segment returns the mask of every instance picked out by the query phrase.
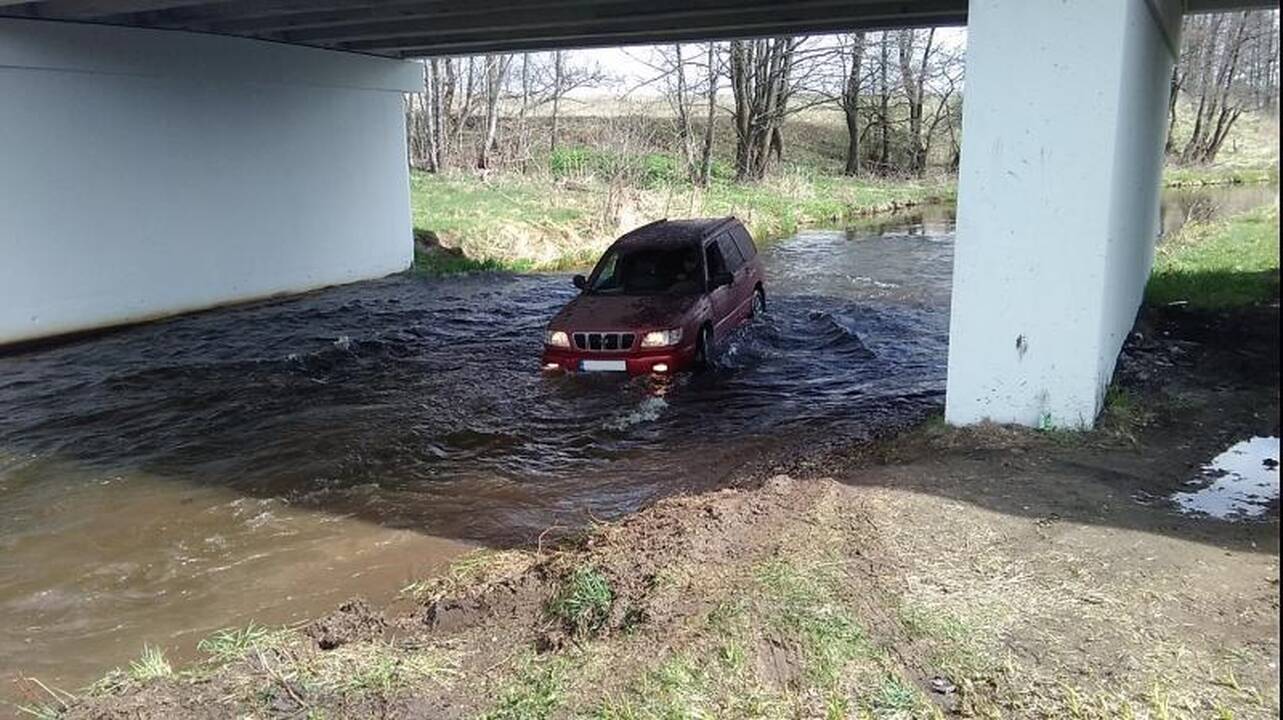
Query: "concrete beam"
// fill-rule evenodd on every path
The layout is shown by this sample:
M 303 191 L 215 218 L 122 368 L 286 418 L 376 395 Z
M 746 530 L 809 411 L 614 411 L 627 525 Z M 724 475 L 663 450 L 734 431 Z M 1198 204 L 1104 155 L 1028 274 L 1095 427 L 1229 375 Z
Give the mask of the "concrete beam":
M 1071 3 L 1030 3 L 1025 0 L 972 0 L 971 4 L 948 375 L 946 419 L 956 425 L 986 420 L 1065 427 L 1090 427 L 1097 416 L 1122 343 L 1134 319 L 1152 261 L 1157 228 L 1169 74 L 1174 60 L 1169 41 L 1178 41 L 1182 5 L 1175 0 L 1082 0 Z
M 409 267 L 412 251 L 402 92 L 421 86 L 421 67 L 414 63 L 220 36 L 56 22 L 0 19 L 0 96 L 22 100 L 0 103 L 0 308 L 0 343 L 22 341 L 386 275 Z
M 806 33 L 963 24 L 966 20 L 968 0 L 847 0 L 834 4 L 804 0 L 745 0 L 737 4 L 721 0 L 531 0 L 229 0 L 0 0 L 0 16 L 91 21 L 117 25 L 215 32 L 329 47 L 352 41 L 349 49 L 405 56 L 421 56 L 592 47 L 629 43 L 665 43 Z M 1278 7 L 1277 0 L 1184 0 L 1187 12 Z M 1054 29 L 1055 12 L 1047 12 L 1047 28 Z M 687 16 L 674 16 L 676 10 L 689 11 Z M 399 41 L 413 33 L 417 40 Z

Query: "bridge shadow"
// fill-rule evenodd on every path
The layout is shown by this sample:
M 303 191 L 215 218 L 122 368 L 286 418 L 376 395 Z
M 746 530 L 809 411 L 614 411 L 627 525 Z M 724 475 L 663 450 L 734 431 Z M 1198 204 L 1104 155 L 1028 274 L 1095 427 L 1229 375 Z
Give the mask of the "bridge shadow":
M 949 429 L 937 418 L 890 442 L 865 450 L 850 448 L 832 453 L 817 468 L 851 485 L 878 485 L 937 495 L 1040 523 L 1069 522 L 1154 533 L 1235 550 L 1279 555 L 1278 457 L 1252 459 L 1263 478 L 1273 472 L 1273 491 L 1250 487 L 1259 496 L 1246 506 L 1250 513 L 1229 513 L 1228 519 L 1183 510 L 1174 499 L 1209 487 L 1219 474 L 1205 469 L 1213 459 L 1244 440 L 1279 436 L 1279 312 L 1276 272 L 1273 303 L 1226 311 L 1191 310 L 1181 305 L 1143 309 L 1116 368 L 1113 390 L 1095 432 L 1075 434 L 996 426 Z M 1226 506 L 1225 496 L 1209 498 L 1214 506 Z

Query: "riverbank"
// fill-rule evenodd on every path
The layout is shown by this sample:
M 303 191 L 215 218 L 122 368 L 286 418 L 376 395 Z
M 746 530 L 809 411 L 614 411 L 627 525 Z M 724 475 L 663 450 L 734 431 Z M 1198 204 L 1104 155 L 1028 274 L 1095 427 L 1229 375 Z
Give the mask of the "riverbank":
M 851 179 L 796 167 L 755 184 L 739 184 L 717 177 L 708 188 L 699 188 L 673 177 L 668 164 L 655 161 L 657 169 L 633 183 L 614 182 L 591 173 L 538 175 L 502 174 L 487 177 L 466 173 L 431 174 L 414 171 L 411 178 L 413 219 L 416 230 L 457 253 L 418 252 L 415 267 L 423 272 L 446 273 L 473 270 L 558 270 L 589 266 L 618 235 L 657 217 L 734 215 L 743 220 L 760 243 L 793 234 L 800 227 L 817 225 L 840 226 L 856 219 L 924 204 L 954 202 L 954 184 L 949 178 L 896 181 Z
M 567 270 L 590 266 L 615 237 L 656 217 L 736 215 L 746 222 L 759 244 L 769 242 L 810 226 L 842 226 L 867 218 L 928 204 L 952 205 L 956 199 L 956 183 L 951 177 L 937 176 L 919 180 L 850 178 L 796 167 L 756 184 L 742 185 L 720 177 L 704 190 L 657 170 L 649 179 L 633 184 L 613 184 L 590 174 L 568 177 L 510 174 L 485 177 L 467 173 L 432 174 L 414 171 L 411 178 L 413 215 L 416 237 L 415 270 L 430 274 L 493 271 L 523 272 Z M 1169 167 L 1164 175 L 1164 186 L 1194 188 L 1227 185 L 1278 185 L 1277 167 L 1220 165 L 1209 167 Z
M 1279 206 L 1276 198 L 1274 203 L 1225 218 L 1209 221 L 1191 220 L 1172 236 L 1165 239 L 1156 249 L 1153 273 L 1146 290 L 1146 300 L 1153 305 L 1182 304 L 1204 309 L 1213 309 L 1263 303 L 1279 296 Z
M 1241 439 L 1279 435 L 1278 305 L 1274 302 L 1214 311 L 1151 306 L 1127 345 L 1100 429 L 1083 436 L 994 426 L 953 431 L 933 419 L 875 441 L 783 450 L 724 490 L 664 500 L 620 522 L 602 524 L 559 546 L 475 552 L 441 575 L 408 586 L 400 601 L 381 609 L 356 600 L 315 622 L 292 628 L 253 627 L 217 634 L 201 645 L 206 661 L 174 669 L 153 653 L 109 675 L 85 693 L 33 699 L 50 718 L 350 717 L 517 718 L 821 717 L 1272 718 L 1278 713 L 1278 500 L 1244 506 L 1264 514 L 1227 520 L 1180 512 L 1177 495 L 1194 491 L 1199 466 Z

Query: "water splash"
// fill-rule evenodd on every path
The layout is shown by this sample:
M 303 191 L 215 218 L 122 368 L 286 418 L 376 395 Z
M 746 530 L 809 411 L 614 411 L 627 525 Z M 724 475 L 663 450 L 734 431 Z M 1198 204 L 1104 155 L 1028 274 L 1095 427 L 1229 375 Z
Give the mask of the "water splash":
M 662 397 L 647 397 L 632 411 L 614 418 L 603 424 L 605 428 L 618 431 L 622 431 L 639 424 L 657 421 L 669 405 Z

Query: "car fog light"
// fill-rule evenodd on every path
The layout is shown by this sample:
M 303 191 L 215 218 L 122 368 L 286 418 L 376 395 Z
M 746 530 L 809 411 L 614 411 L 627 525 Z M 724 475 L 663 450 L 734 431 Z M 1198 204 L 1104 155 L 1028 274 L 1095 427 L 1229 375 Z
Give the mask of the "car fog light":
M 656 363 L 652 368 L 654 372 L 659 373 L 664 373 L 668 372 L 668 365 L 665 363 Z
M 546 371 L 552 371 L 556 370 L 560 368 L 559 364 L 555 362 L 544 363 L 543 368 Z

